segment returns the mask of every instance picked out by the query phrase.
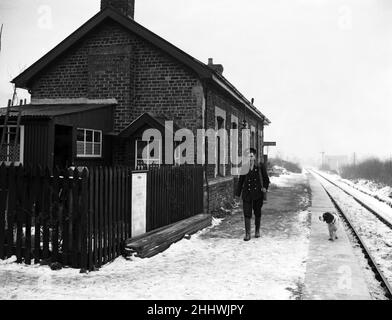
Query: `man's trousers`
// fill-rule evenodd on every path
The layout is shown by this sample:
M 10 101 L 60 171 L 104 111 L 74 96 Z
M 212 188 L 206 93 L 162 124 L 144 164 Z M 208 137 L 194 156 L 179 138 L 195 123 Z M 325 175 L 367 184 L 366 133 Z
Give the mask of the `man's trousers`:
M 252 218 L 252 211 L 253 211 L 256 218 L 260 218 L 261 216 L 261 209 L 263 205 L 263 199 L 262 197 L 258 199 L 251 201 L 243 201 L 243 206 L 244 216 L 247 218 Z

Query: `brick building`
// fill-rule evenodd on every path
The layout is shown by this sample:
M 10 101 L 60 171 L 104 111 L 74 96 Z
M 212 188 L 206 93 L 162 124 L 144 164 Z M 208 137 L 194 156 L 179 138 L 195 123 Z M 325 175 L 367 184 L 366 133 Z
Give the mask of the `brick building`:
M 18 76 L 12 81 L 17 87 L 29 90 L 32 104 L 22 106 L 22 125 L 19 146 L 17 162 L 28 164 L 79 166 L 88 165 L 114 165 L 118 164 L 136 166 L 141 157 L 141 151 L 147 143 L 140 140 L 145 128 L 156 128 L 165 136 L 165 120 L 174 121 L 174 128 L 188 128 L 196 135 L 196 129 L 242 128 L 245 120 L 252 133 L 251 144 L 262 152 L 264 127 L 271 122 L 223 76 L 223 67 L 210 60 L 204 64 L 134 21 L 135 0 L 101 0 L 101 11 L 89 20 L 52 50 Z M 210 198 L 210 209 L 214 209 L 233 197 L 233 178 L 231 174 L 231 165 L 208 165 L 207 174 Z M 9 162 L 11 150 L 1 150 L 0 161 Z M 161 140 L 162 155 L 165 146 Z M 148 159 L 160 162 L 164 159 Z

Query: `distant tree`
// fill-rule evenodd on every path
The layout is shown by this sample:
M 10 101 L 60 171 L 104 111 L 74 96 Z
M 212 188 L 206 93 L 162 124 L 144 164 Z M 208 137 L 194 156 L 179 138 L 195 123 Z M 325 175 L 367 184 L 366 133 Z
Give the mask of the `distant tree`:
M 392 186 L 392 168 L 390 160 L 384 162 L 376 158 L 369 158 L 355 165 L 348 165 L 343 167 L 341 175 L 343 178 L 350 179 L 364 179 L 368 180 L 382 183 L 387 185 Z

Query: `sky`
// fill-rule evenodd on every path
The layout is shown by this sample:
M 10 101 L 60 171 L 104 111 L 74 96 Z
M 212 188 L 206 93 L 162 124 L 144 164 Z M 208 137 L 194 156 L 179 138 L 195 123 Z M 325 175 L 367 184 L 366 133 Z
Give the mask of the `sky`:
M 136 0 L 135 20 L 196 58 L 206 63 L 211 56 L 215 63 L 223 64 L 225 77 L 249 99 L 255 98 L 255 106 L 273 122 L 265 130 L 266 141 L 276 141 L 278 146 L 269 148 L 270 156 L 278 155 L 289 160 L 320 161 L 322 151 L 329 155 L 346 155 L 352 158 L 355 152 L 357 160 L 371 155 L 384 159 L 392 156 L 392 34 L 392 0 L 244 0 L 240 2 L 231 0 Z M 0 57 L 0 105 L 5 106 L 12 93 L 12 87 L 9 81 L 47 52 L 99 11 L 101 0 L 0 0 L 0 24 L 4 24 Z M 17 98 L 29 98 L 27 92 L 20 90 Z

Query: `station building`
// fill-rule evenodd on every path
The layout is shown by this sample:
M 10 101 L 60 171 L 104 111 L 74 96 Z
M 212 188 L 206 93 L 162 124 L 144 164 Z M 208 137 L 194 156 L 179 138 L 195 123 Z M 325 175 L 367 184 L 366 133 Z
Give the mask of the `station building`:
M 165 136 L 165 121 L 174 121 L 174 128 L 188 128 L 196 135 L 196 129 L 233 129 L 249 128 L 251 132 L 251 145 L 257 148 L 262 156 L 265 126 L 271 121 L 224 77 L 222 65 L 214 63 L 212 58 L 205 64 L 134 21 L 135 0 L 102 0 L 99 12 L 44 56 L 11 81 L 19 88 L 27 89 L 31 95 L 31 103 L 20 107 L 22 112 L 20 136 L 17 151 L 10 148 L 0 151 L 0 161 L 9 163 L 12 153 L 17 154 L 17 162 L 25 165 L 58 166 L 99 166 L 123 165 L 135 167 L 144 160 L 151 163 L 163 164 L 165 159 L 142 159 L 142 151 L 147 143 L 141 140 L 142 134 L 146 128 L 156 128 Z M 213 210 L 232 200 L 235 177 L 231 175 L 231 165 L 221 163 L 219 158 L 217 164 L 206 166 L 205 185 L 209 191 L 209 209 Z M 0 112 L 0 122 L 4 118 L 4 111 Z M 162 156 L 165 147 L 162 140 Z

